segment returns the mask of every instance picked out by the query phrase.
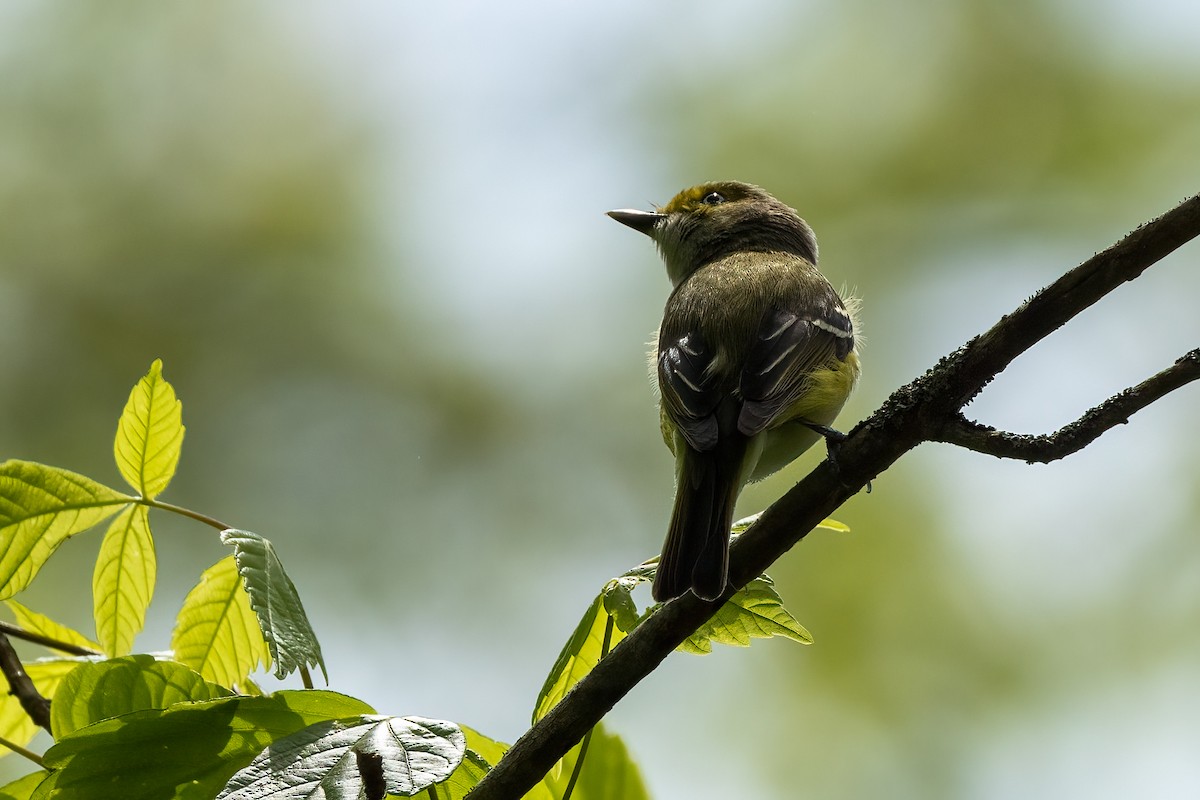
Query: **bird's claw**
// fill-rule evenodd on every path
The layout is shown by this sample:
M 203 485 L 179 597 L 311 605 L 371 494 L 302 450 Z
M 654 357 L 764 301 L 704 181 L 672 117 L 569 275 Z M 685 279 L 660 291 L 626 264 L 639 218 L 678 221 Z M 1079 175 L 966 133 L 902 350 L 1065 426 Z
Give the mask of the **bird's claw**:
M 838 457 L 842 443 L 848 438 L 847 434 L 825 425 L 804 421 L 803 424 L 821 436 L 826 442 L 828 459 L 836 474 L 840 474 L 840 468 Z M 866 493 L 871 493 L 871 484 L 869 480 L 866 485 Z

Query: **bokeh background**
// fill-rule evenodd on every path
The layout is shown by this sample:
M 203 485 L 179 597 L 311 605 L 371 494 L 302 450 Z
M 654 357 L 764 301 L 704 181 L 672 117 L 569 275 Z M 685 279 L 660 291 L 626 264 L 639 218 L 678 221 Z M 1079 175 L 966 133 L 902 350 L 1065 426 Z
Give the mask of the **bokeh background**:
M 657 551 L 670 509 L 672 464 L 658 437 L 643 353 L 669 287 L 649 242 L 603 217 L 603 210 L 665 201 L 686 184 L 731 177 L 760 183 L 800 210 L 819 234 L 826 274 L 864 297 L 866 376 L 839 424 L 848 429 L 893 391 L 1069 267 L 1200 188 L 1200 6 L 1183 0 L 1014 0 L 646 2 L 72 3 L 23 0 L 0 7 L 0 454 L 61 465 L 117 485 L 110 444 L 128 390 L 157 356 L 184 401 L 185 456 L 166 498 L 271 537 L 281 552 L 322 639 L 333 685 L 390 713 L 448 717 L 509 741 L 523 731 L 542 677 L 603 581 Z M 931 445 L 910 454 L 838 513 L 853 534 L 815 533 L 772 571 L 789 606 L 816 636 L 810 649 L 775 640 L 702 658 L 676 654 L 611 713 L 656 798 L 1192 798 L 1200 793 L 1200 465 L 1195 387 L 1167 398 L 1067 462 L 1033 467 Z M 1189 245 L 1016 362 L 969 410 L 982 422 L 1045 433 L 1200 344 L 1200 246 Z M 143 650 L 165 647 L 173 614 L 198 572 L 225 554 L 208 528 L 161 516 L 154 521 L 162 565 Z M 33 607 L 89 630 L 90 567 L 100 536 L 74 538 L 26 596 Z M 744 495 L 740 511 L 759 511 L 815 462 L 815 454 Z M 0 774 L 26 770 L 8 757 Z

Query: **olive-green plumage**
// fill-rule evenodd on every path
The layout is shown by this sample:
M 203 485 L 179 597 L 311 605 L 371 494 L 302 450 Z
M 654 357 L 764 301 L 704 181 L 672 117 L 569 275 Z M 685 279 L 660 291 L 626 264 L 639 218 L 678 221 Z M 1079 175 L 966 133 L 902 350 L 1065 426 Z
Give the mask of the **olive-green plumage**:
M 676 458 L 676 501 L 653 587 L 654 598 L 662 602 L 691 590 L 704 599 L 716 599 L 725 591 L 728 579 L 728 542 L 736 500 L 746 482 L 761 479 L 788 464 L 821 437 L 813 428 L 828 426 L 840 410 L 860 374 L 852 313 L 817 267 L 817 245 L 811 229 L 793 210 L 754 185 L 716 181 L 685 190 L 656 212 L 614 211 L 609 215 L 655 239 L 674 287 L 667 302 L 653 355 L 658 380 L 662 434 Z

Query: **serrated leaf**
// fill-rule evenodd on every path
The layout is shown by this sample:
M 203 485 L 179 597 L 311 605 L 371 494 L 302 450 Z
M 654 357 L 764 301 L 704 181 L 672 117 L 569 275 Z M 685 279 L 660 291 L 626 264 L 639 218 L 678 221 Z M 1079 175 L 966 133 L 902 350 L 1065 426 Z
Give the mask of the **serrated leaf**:
M 0 800 L 29 800 L 33 793 L 49 774 L 45 769 L 31 773 L 11 782 L 0 788 Z
M 10 597 L 27 587 L 51 555 L 67 538 L 87 530 L 113 515 L 134 498 L 121 494 L 82 475 L 32 462 L 12 460 L 0 464 L 0 599 Z
M 218 562 L 203 573 L 199 582 L 187 596 L 177 618 L 172 638 L 172 647 L 176 661 L 200 673 L 205 679 L 223 686 L 238 687 L 261 663 L 265 668 L 270 662 L 270 654 L 240 577 L 234 557 L 230 556 Z
M 93 723 L 134 711 L 149 709 L 164 709 L 176 703 L 214 699 L 231 695 L 231 690 L 206 681 L 196 672 L 176 662 L 154 660 L 153 656 L 142 654 L 81 665 L 63 679 L 55 692 L 51 706 L 51 726 L 55 737 L 60 738 Z
M 749 646 L 752 638 L 785 637 L 802 644 L 811 644 L 813 640 L 808 631 L 783 607 L 781 598 L 768 577 L 760 576 L 740 590 L 709 620 L 678 647 L 682 651 L 700 655 L 710 653 L 714 642 L 734 646 Z
M 22 746 L 27 745 L 40 729 L 29 717 L 16 697 L 9 693 L 5 683 L 5 691 L 0 692 L 0 737 Z M 61 681 L 82 662 L 78 659 L 60 659 L 56 658 L 33 661 L 23 665 L 26 673 L 30 677 L 39 693 L 48 698 L 53 696 Z M 10 750 L 0 747 L 0 757 L 10 754 Z
M 107 655 L 118 656 L 131 652 L 134 639 L 144 626 L 145 614 L 153 593 L 156 574 L 156 556 L 148 518 L 148 506 L 132 505 L 110 523 L 102 543 L 93 574 L 93 611 L 97 635 Z
M 249 531 L 229 529 L 221 533 L 221 541 L 234 547 L 234 556 L 261 630 L 275 665 L 275 676 L 281 678 L 304 666 L 319 666 L 328 683 L 328 678 L 319 644 L 296 591 L 270 541 Z
M 17 625 L 28 632 L 36 634 L 64 643 L 93 650 L 98 653 L 103 652 L 100 645 L 78 632 L 26 607 L 18 601 L 8 600 L 4 602 L 13 614 Z
M 570 689 L 598 663 L 601 657 L 609 615 L 603 608 L 604 592 L 596 598 L 583 616 L 572 635 L 564 647 L 546 679 L 537 699 L 533 716 L 534 723 L 541 719 Z M 608 646 L 610 651 L 626 634 L 614 624 Z
M 34 795 L 34 800 L 63 797 L 73 800 L 163 800 L 210 800 L 235 772 L 247 765 L 267 744 L 320 721 L 374 713 L 370 707 L 358 700 L 326 690 L 285 691 L 266 697 L 237 697 L 177 704 L 165 710 L 144 710 L 97 722 L 62 738 L 44 754 L 45 765 L 56 772 Z
M 216 800 L 354 800 L 365 795 L 356 753 L 373 754 L 382 758 L 382 772 L 388 794 L 411 796 L 447 779 L 463 760 L 466 739 L 458 726 L 450 722 L 414 717 L 371 716 L 321 722 L 272 743 L 247 767 L 234 776 Z
M 155 360 L 147 373 L 133 389 L 119 421 L 114 446 L 114 453 L 119 471 L 126 481 L 144 497 L 152 498 L 164 491 L 176 471 L 185 430 L 182 424 L 181 403 L 176 397 L 173 387 L 162 377 L 162 360 Z

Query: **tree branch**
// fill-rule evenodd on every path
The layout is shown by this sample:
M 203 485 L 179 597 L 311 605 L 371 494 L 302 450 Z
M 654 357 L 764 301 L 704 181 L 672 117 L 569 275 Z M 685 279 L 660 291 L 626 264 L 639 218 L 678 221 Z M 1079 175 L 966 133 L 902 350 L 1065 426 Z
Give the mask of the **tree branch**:
M 846 500 L 919 443 L 951 435 L 955 420 L 962 420 L 961 409 L 1018 356 L 1124 282 L 1132 280 L 1169 253 L 1200 234 L 1200 194 L 1188 200 L 1062 276 L 988 330 L 949 355 L 918 379 L 893 393 L 878 411 L 857 426 L 839 447 L 836 467 L 827 459 L 776 502 L 732 545 L 730 557 L 730 588 L 716 601 L 706 602 L 689 593 L 666 604 L 631 633 L 560 701 L 551 711 L 521 737 L 470 794 L 471 800 L 510 800 L 521 797 L 635 685 L 658 666 L 686 638 L 717 611 L 735 590 L 759 575 Z M 1170 390 L 1173 378 L 1152 378 L 1142 406 L 1120 395 L 1100 407 L 1125 403 L 1135 411 Z
M 6 634 L 0 633 L 0 669 L 8 680 L 11 694 L 17 698 L 24 710 L 35 723 L 48 731 L 51 731 L 50 716 L 50 701 L 41 695 L 24 669 L 16 652 Z
M 943 420 L 938 430 L 931 434 L 932 440 L 956 445 L 978 452 L 1002 458 L 1021 459 L 1029 463 L 1047 463 L 1078 452 L 1115 426 L 1127 423 L 1130 416 L 1155 402 L 1172 391 L 1200 378 L 1200 348 L 1186 354 L 1173 365 L 1134 387 L 1129 388 L 1088 411 L 1077 420 L 1050 434 L 1037 436 L 1023 435 L 1002 431 L 970 421 L 960 414 Z

